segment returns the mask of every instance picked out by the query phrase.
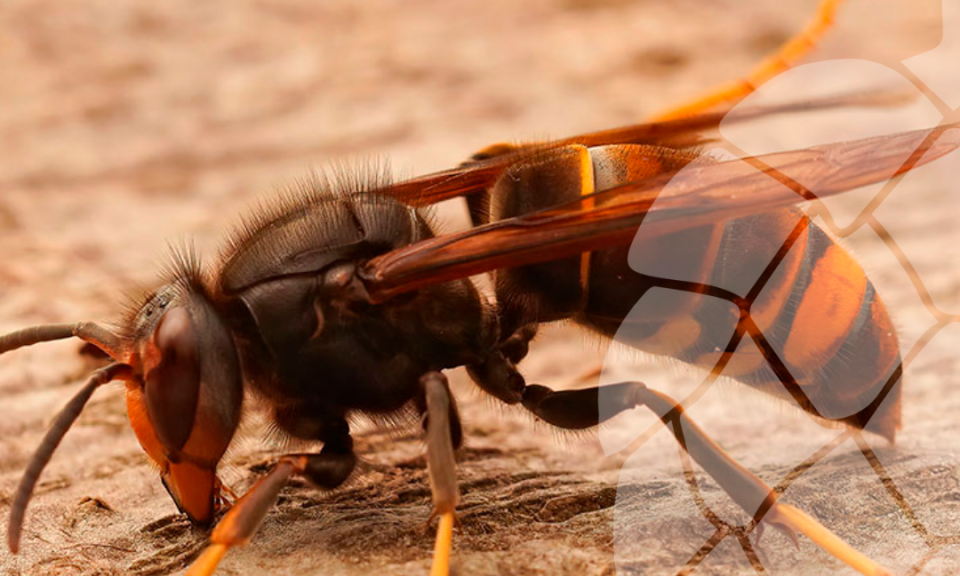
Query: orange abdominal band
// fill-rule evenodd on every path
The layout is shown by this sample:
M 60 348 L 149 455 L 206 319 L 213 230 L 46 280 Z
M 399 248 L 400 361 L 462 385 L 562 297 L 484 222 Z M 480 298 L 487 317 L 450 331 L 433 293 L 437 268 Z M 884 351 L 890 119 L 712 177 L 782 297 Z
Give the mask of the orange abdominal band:
M 580 188 L 582 197 L 589 196 L 595 192 L 595 183 L 593 161 L 589 149 L 585 147 L 581 147 L 580 151 L 581 159 L 581 184 Z M 591 252 L 587 251 L 582 253 L 581 257 L 580 274 L 580 280 L 584 301 L 588 295 L 591 256 Z M 583 210 L 592 210 L 596 205 L 596 199 L 592 197 L 582 199 L 582 206 Z

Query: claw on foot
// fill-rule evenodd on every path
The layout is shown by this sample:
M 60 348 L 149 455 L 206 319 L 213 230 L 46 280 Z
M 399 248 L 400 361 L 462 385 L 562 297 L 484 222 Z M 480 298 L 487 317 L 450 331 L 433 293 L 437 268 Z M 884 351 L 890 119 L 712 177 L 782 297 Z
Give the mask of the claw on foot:
M 812 517 L 801 510 L 787 504 L 777 503 L 768 514 L 768 521 L 774 526 L 783 531 L 796 542 L 796 532 L 804 534 L 824 550 L 865 576 L 892 576 L 891 572 L 852 547 Z
M 775 519 L 765 519 L 756 527 L 756 545 L 759 546 L 766 526 L 769 524 L 786 535 L 791 540 L 795 547 L 795 548 L 799 550 L 799 537 L 796 530 L 791 526 Z

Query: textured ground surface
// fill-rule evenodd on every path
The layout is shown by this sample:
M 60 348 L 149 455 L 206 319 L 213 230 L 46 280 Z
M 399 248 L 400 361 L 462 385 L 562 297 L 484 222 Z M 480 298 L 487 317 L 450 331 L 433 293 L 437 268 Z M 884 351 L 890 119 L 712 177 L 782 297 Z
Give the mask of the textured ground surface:
M 212 247 L 234 213 L 311 166 L 388 156 L 398 176 L 446 168 L 491 141 L 557 136 L 634 122 L 713 83 L 744 72 L 806 19 L 813 1 L 653 0 L 473 1 L 332 1 L 312 6 L 266 1 L 137 3 L 9 0 L 0 11 L 0 332 L 42 322 L 113 318 L 126 291 L 152 282 L 166 242 L 191 235 L 203 249 Z M 661 431 L 641 446 L 605 458 L 603 448 L 634 439 L 651 420 L 629 416 L 603 430 L 602 440 L 558 436 L 480 397 L 462 374 L 452 374 L 469 438 L 461 456 L 463 530 L 456 540 L 458 574 L 673 574 L 714 532 L 690 497 L 671 438 Z M 957 163 L 904 182 L 876 214 L 916 269 L 914 282 L 875 233 L 865 228 L 846 241 L 861 256 L 897 322 L 907 351 L 926 333 L 929 341 L 911 360 L 905 392 L 905 427 L 896 448 L 869 437 L 889 481 L 884 485 L 850 439 L 792 483 L 785 497 L 899 573 L 948 574 L 960 561 L 960 492 L 956 325 L 932 332 L 938 310 L 958 314 L 957 198 L 949 185 Z M 0 551 L 0 571 L 6 574 L 171 574 L 183 571 L 205 538 L 178 515 L 129 431 L 119 386 L 97 394 L 46 472 L 29 513 L 22 555 Z M 251 545 L 227 557 L 222 574 L 425 574 L 433 539 L 422 530 L 430 503 L 420 445 L 413 432 L 387 434 L 367 426 L 357 434 L 366 472 L 345 489 L 326 495 L 298 483 L 290 488 Z M 18 477 L 49 420 L 89 369 L 71 342 L 21 351 L 0 360 L 0 511 L 6 508 Z M 711 390 L 689 411 L 734 455 L 773 484 L 841 432 L 823 429 L 794 411 L 729 384 Z M 890 65 L 935 48 L 941 39 L 938 1 L 853 0 L 842 12 L 842 29 L 827 40 L 814 58 L 865 58 Z M 524 367 L 528 380 L 564 387 L 585 386 L 606 358 L 606 346 L 568 327 L 544 333 Z M 847 570 L 803 539 L 797 550 L 772 530 L 765 539 L 761 560 L 771 574 L 819 574 Z M 638 375 L 683 398 L 701 375 L 620 354 L 606 363 L 605 379 Z M 279 450 L 262 441 L 255 419 L 226 461 L 225 482 L 242 491 Z M 699 564 L 695 574 L 749 574 L 754 572 L 734 538 L 727 538 Z M 815 132 L 810 117 L 785 120 L 761 130 L 792 140 Z M 702 498 L 724 519 L 739 518 L 712 481 L 699 477 Z M 441 210 L 451 230 L 462 224 L 463 208 L 455 204 Z M 831 92 L 836 74 L 810 91 Z M 864 118 L 856 121 L 872 129 L 883 123 Z

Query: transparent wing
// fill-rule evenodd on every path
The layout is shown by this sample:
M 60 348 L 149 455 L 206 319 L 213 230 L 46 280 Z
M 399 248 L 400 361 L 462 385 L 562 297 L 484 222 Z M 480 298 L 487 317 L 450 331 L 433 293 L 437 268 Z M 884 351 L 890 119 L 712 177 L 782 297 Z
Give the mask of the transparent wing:
M 484 225 L 465 232 L 437 237 L 400 248 L 372 259 L 361 272 L 370 294 L 380 300 L 426 285 L 462 278 L 498 269 L 558 259 L 576 254 L 631 243 L 641 223 L 667 232 L 768 211 L 804 201 L 835 195 L 903 173 L 943 156 L 960 147 L 960 123 L 933 128 L 716 163 L 707 163 L 591 195 L 557 207 Z M 657 199 L 666 184 L 670 184 L 670 196 Z M 796 192 L 796 198 L 782 194 L 784 186 Z
M 632 125 L 584 134 L 567 138 L 513 147 L 511 152 L 464 166 L 430 174 L 399 183 L 381 192 L 412 206 L 430 205 L 450 198 L 466 196 L 482 191 L 491 186 L 507 167 L 528 155 L 571 144 L 581 144 L 589 147 L 616 144 L 651 144 L 680 148 L 702 145 L 710 141 L 704 134 L 717 129 L 721 122 L 745 122 L 774 115 L 850 107 L 891 107 L 903 104 L 916 96 L 897 91 L 880 89 L 869 92 L 853 92 L 832 97 L 765 106 L 743 107 L 710 112 L 673 120 Z

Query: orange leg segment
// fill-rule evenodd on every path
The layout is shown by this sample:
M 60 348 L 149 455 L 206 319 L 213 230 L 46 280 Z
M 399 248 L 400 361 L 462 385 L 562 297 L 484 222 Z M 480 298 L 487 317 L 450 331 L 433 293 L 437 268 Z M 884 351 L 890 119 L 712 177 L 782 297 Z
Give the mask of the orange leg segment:
M 430 572 L 430 576 L 449 576 L 452 545 L 453 528 L 456 520 L 455 510 L 460 496 L 456 478 L 456 464 L 451 434 L 450 414 L 456 410 L 446 377 L 440 372 L 431 372 L 420 378 L 424 391 L 427 423 L 425 438 L 427 450 L 427 463 L 434 508 L 431 517 L 438 517 L 439 521 L 435 543 L 434 556 Z
M 283 488 L 293 476 L 304 475 L 320 486 L 325 484 L 338 485 L 352 469 L 354 460 L 352 454 L 345 455 L 334 450 L 324 460 L 325 452 L 315 455 L 289 455 L 281 457 L 275 467 L 234 504 L 213 530 L 210 537 L 210 543 L 187 571 L 186 576 L 212 576 L 228 550 L 246 544 L 254 535 L 269 511 L 276 503 Z M 439 518 L 431 576 L 449 576 L 455 510 L 459 500 L 459 490 L 456 483 L 454 449 L 451 433 L 451 414 L 455 414 L 456 407 L 446 379 L 441 373 L 433 372 L 422 377 L 426 423 L 427 462 L 434 507 L 433 517 Z M 326 470 L 326 475 L 318 479 L 320 468 Z
M 306 457 L 291 456 L 282 458 L 275 467 L 236 503 L 216 526 L 210 537 L 210 544 L 188 570 L 187 576 L 211 576 L 228 549 L 246 544 L 254 534 L 269 511 L 277 501 L 280 491 L 295 474 L 302 473 L 307 466 Z
M 839 7 L 845 0 L 821 0 L 814 18 L 802 31 L 783 44 L 777 52 L 768 57 L 743 78 L 723 83 L 709 90 L 696 99 L 664 111 L 650 118 L 654 122 L 671 120 L 694 115 L 711 109 L 721 104 L 737 101 L 747 96 L 766 82 L 795 65 L 798 60 L 810 52 L 825 33 L 832 27 Z

